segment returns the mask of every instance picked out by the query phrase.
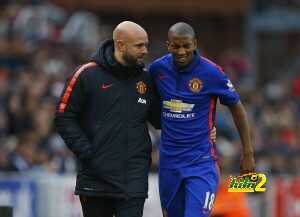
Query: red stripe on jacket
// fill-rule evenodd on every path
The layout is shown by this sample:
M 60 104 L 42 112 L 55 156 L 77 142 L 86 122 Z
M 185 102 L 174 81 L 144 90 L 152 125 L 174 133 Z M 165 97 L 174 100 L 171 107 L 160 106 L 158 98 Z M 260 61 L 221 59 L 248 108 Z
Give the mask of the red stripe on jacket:
M 67 88 L 66 88 L 64 93 L 59 104 L 58 111 L 58 112 L 62 113 L 64 112 L 67 105 L 70 97 L 73 91 L 75 85 L 81 73 L 86 69 L 97 65 L 96 63 L 92 62 L 83 65 L 76 71 L 71 79 L 68 84 Z

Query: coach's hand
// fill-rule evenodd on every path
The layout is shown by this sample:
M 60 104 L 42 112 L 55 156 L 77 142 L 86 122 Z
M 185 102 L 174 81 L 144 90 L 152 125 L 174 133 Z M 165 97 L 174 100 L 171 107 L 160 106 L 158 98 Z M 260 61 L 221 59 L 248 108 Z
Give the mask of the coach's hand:
M 245 154 L 247 155 L 243 155 L 242 158 L 240 168 L 241 170 L 241 174 L 251 173 L 254 172 L 255 167 L 255 163 L 253 154 Z

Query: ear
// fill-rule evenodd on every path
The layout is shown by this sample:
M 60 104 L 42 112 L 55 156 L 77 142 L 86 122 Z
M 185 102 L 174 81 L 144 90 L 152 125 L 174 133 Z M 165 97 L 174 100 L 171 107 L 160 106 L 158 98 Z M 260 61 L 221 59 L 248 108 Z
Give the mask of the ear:
M 196 39 L 194 39 L 194 48 L 197 49 L 198 47 L 198 43 Z
M 125 48 L 125 44 L 123 40 L 117 40 L 116 42 L 116 46 L 117 50 L 121 51 L 119 52 L 124 52 Z
M 166 45 L 169 52 L 170 52 L 170 42 L 168 41 L 166 41 Z

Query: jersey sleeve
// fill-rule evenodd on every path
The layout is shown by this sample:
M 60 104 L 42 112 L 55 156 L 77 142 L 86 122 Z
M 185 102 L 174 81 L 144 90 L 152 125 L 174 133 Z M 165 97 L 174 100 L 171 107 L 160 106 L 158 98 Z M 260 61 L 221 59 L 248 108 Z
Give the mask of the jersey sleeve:
M 234 105 L 239 102 L 240 98 L 239 94 L 236 91 L 231 81 L 230 80 L 222 70 L 223 69 L 217 69 L 212 73 L 211 80 L 211 85 L 210 90 L 211 88 L 211 93 L 219 98 L 221 104 L 225 105 L 230 106 Z

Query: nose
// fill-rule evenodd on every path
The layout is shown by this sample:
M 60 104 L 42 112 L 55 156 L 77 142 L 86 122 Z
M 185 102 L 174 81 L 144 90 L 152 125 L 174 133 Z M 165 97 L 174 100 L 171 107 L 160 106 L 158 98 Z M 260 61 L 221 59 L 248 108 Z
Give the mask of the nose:
M 142 52 L 145 56 L 148 52 L 148 48 L 145 46 L 143 46 L 142 51 Z
M 185 55 L 186 53 L 185 49 L 183 48 L 179 48 L 178 51 L 178 55 Z

